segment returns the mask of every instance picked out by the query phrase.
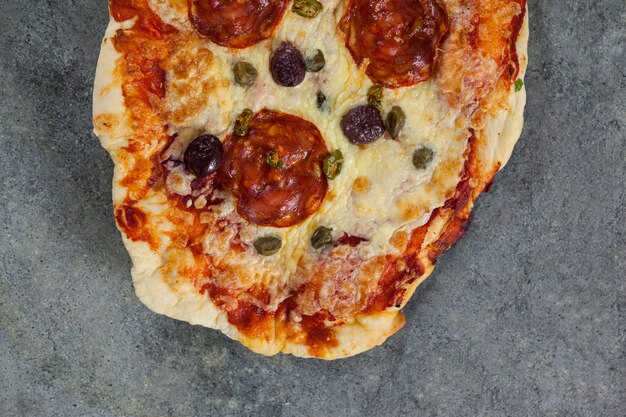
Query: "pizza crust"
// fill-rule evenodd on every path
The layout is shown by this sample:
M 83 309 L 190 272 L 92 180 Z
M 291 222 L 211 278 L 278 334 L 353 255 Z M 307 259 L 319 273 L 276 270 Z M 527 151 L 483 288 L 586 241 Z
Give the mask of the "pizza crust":
M 426 257 L 421 257 L 426 268 L 423 274 L 407 288 L 400 308 L 390 308 L 385 311 L 375 315 L 357 317 L 355 323 L 347 324 L 334 328 L 339 342 L 337 347 L 327 350 L 326 355 L 323 359 L 335 359 L 355 355 L 379 345 L 403 326 L 405 320 L 401 310 L 409 301 L 419 285 L 427 279 L 434 269 L 434 264 Z M 500 170 L 506 165 L 521 134 L 523 126 L 526 95 L 525 87 L 516 93 L 513 86 L 508 98 L 508 109 L 502 110 L 495 116 L 488 119 L 482 130 L 476 133 L 486 139 L 488 152 L 484 153 L 485 158 L 480 163 L 483 175 L 488 175 L 490 180 L 494 172 Z M 527 45 L 529 32 L 527 12 L 517 40 L 516 46 L 519 58 L 519 79 L 524 79 L 527 63 Z M 428 232 L 429 240 L 434 242 L 441 234 L 448 223 L 443 219 L 439 219 L 432 222 Z M 289 343 L 284 347 L 283 352 L 305 357 L 310 356 L 306 345 L 297 345 Z
M 207 295 L 200 294 L 197 288 L 188 283 L 174 287 L 167 282 L 162 273 L 162 258 L 146 242 L 132 241 L 122 232 L 123 242 L 131 257 L 133 265 L 131 273 L 137 296 L 152 311 L 177 319 L 219 330 L 231 338 L 237 340 L 255 352 L 266 355 L 271 355 L 282 352 L 304 357 L 312 356 L 308 345 L 274 339 L 262 340 L 251 338 L 243 334 L 229 322 L 226 314 L 215 305 Z M 128 190 L 119 183 L 125 174 L 123 165 L 119 159 L 119 150 L 127 145 L 131 130 L 127 118 L 120 78 L 116 70 L 120 55 L 113 46 L 111 39 L 118 29 L 132 26 L 132 21 L 120 23 L 111 18 L 102 45 L 95 78 L 93 102 L 94 133 L 98 136 L 103 147 L 110 153 L 115 165 L 113 180 L 113 203 L 118 206 L 127 196 Z M 428 258 L 420 257 L 425 263 L 425 272 L 407 288 L 399 308 L 394 307 L 375 314 L 356 316 L 354 322 L 333 327 L 337 341 L 336 346 L 325 349 L 321 359 L 333 359 L 351 356 L 379 345 L 403 326 L 404 318 L 400 311 L 408 301 L 420 283 L 430 275 L 434 267 Z M 487 144 L 480 160 L 481 175 L 490 177 L 506 164 L 522 131 L 523 113 L 526 97 L 525 88 L 516 93 L 512 87 L 508 100 L 508 108 L 487 120 L 485 126 L 477 133 Z M 523 79 L 527 62 L 528 18 L 526 13 L 516 44 L 519 61 L 519 78 Z M 447 224 L 446 219 L 442 218 L 431 221 L 428 232 L 429 240 L 434 241 L 439 237 Z
M 206 296 L 201 294 L 190 283 L 174 288 L 165 281 L 160 269 L 162 265 L 162 258 L 145 242 L 131 240 L 120 230 L 124 245 L 132 260 L 131 274 L 137 296 L 143 304 L 156 313 L 194 324 L 219 330 L 228 336 L 239 341 L 258 353 L 269 355 L 277 353 L 279 348 L 265 344 L 255 344 L 253 340 L 246 343 L 246 339 L 236 328 L 229 323 L 225 314 Z M 110 154 L 115 164 L 112 186 L 113 205 L 119 205 L 127 196 L 127 189 L 119 184 L 124 175 L 124 168 L 118 159 L 118 151 L 127 145 L 131 130 L 126 115 L 126 108 L 122 92 L 121 81 L 116 74 L 117 63 L 121 56 L 115 49 L 111 40 L 118 29 L 131 26 L 131 22 L 119 23 L 111 18 L 102 43 L 94 84 L 93 105 L 94 133 L 99 139 L 102 145 Z

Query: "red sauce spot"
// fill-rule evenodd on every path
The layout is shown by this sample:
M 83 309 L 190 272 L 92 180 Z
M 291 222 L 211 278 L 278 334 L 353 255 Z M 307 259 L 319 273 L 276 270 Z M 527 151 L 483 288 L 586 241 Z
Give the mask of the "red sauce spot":
M 495 179 L 495 176 L 500 168 L 500 164 L 498 162 L 496 169 L 495 167 L 495 172 L 491 178 L 485 185 L 484 192 L 489 192 L 494 183 Z
M 237 327 L 242 333 L 252 335 L 259 335 L 265 330 L 270 320 L 273 322 L 273 314 L 256 305 L 249 302 L 238 299 L 238 295 L 233 288 L 225 288 L 218 286 L 213 283 L 207 283 L 202 286 L 200 290 L 200 294 L 208 294 L 215 304 L 227 313 L 229 323 Z M 231 305 L 233 298 L 235 305 Z
M 405 254 L 399 257 L 389 256 L 387 258 L 388 262 L 378 283 L 378 290 L 371 295 L 363 312 L 370 313 L 379 312 L 393 306 L 400 307 L 403 295 L 406 291 L 406 286 L 413 282 L 424 273 L 423 267 L 417 257 L 417 253 L 409 253 L 405 250 Z M 398 260 L 402 260 L 405 264 L 405 268 L 400 271 L 396 267 Z
M 300 325 L 306 337 L 306 344 L 309 348 L 309 353 L 314 356 L 321 357 L 329 348 L 336 347 L 338 344 L 335 333 L 332 329 L 326 326 L 325 320 L 329 319 L 328 314 L 324 312 L 321 312 L 311 316 L 303 316 Z
M 438 240 L 429 245 L 428 255 L 432 262 L 436 262 L 437 258 L 461 239 L 464 235 L 468 228 L 471 218 L 464 219 L 456 217 L 447 225 L 445 230 Z
M 236 235 L 231 239 L 230 244 L 230 248 L 236 253 L 240 253 L 244 252 L 248 249 L 248 245 L 241 241 L 241 239 L 239 231 L 237 231 Z
M 521 8 L 521 13 L 514 17 L 511 23 L 512 27 L 511 46 L 510 44 L 511 56 L 511 60 L 513 64 L 513 71 L 511 71 L 511 81 L 513 82 L 517 79 L 519 72 L 520 65 L 516 47 L 516 43 L 519 36 L 520 31 L 523 24 L 526 12 L 526 0 L 516 0 L 519 4 Z
M 130 240 L 135 241 L 144 241 L 148 242 L 154 251 L 158 245 L 157 239 L 153 239 L 146 225 L 147 221 L 147 215 L 139 209 L 132 206 L 132 205 L 123 204 L 115 209 L 115 217 L 119 227 Z
M 148 0 L 109 0 L 109 6 L 112 17 L 118 22 L 122 22 L 137 17 L 137 20 L 133 27 L 133 31 L 143 32 L 152 37 L 159 38 L 166 34 L 176 32 L 176 29 L 170 25 L 163 23 L 159 17 L 155 14 L 149 6 Z
M 151 160 L 152 165 L 151 170 L 151 174 L 147 181 L 147 185 L 149 188 L 158 189 L 164 188 L 165 184 L 165 170 L 163 166 L 157 157 L 152 157 Z
M 244 331 L 249 331 L 256 328 L 258 323 L 270 315 L 270 314 L 262 308 L 238 299 L 238 308 L 232 310 L 228 312 L 228 318 L 229 322 Z
M 473 30 L 466 32 L 466 38 L 470 45 L 474 49 L 478 49 L 479 45 L 479 32 L 480 16 L 477 14 L 473 14 L 470 20 L 470 25 Z
M 322 310 L 312 315 L 305 315 L 297 314 L 300 320 L 292 321 L 291 312 L 297 311 L 299 306 L 298 295 L 307 291 L 310 284 L 304 284 L 299 288 L 280 304 L 275 315 L 277 321 L 276 326 L 276 331 L 282 333 L 293 342 L 299 344 L 305 344 L 308 348 L 310 356 L 323 357 L 326 351 L 331 348 L 338 346 L 338 342 L 335 332 L 331 326 L 327 326 L 325 322 L 331 322 L 335 321 L 335 317 L 326 310 Z
M 352 247 L 356 247 L 357 246 L 361 243 L 367 241 L 368 241 L 368 239 L 361 237 L 350 235 L 345 233 L 335 241 L 335 246 L 342 245 L 348 245 Z

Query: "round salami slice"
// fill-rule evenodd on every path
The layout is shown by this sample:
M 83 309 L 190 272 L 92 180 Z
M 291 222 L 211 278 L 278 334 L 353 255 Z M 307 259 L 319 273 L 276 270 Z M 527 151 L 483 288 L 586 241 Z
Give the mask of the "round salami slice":
M 245 136 L 230 135 L 225 141 L 224 161 L 219 174 L 222 184 L 238 198 L 237 210 L 240 215 L 251 223 L 265 226 L 286 227 L 297 224 L 316 212 L 324 199 L 328 187 L 326 178 L 322 170 L 323 159 L 329 154 L 322 136 L 319 131 L 312 123 L 295 116 L 266 109 L 255 114 L 249 125 Z
M 275 29 L 285 13 L 289 0 L 254 0 L 244 1 L 222 0 L 189 0 L 189 18 L 196 30 L 202 35 L 219 45 L 234 48 L 246 48 L 271 37 Z
M 413 85 L 426 80 L 430 77 L 439 47 L 448 30 L 448 22 L 446 10 L 440 0 L 351 0 L 347 10 L 340 22 L 340 28 L 346 39 L 346 45 L 358 65 L 366 64 L 365 72 L 372 81 L 385 87 L 394 88 Z

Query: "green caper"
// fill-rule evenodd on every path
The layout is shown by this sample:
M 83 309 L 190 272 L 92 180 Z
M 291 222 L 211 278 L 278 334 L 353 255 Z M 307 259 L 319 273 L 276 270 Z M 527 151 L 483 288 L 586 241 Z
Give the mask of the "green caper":
M 318 249 L 324 246 L 329 245 L 333 243 L 332 233 L 332 229 L 323 226 L 319 226 L 314 232 L 311 238 L 311 244 L 313 248 Z
M 322 109 L 327 100 L 327 97 L 320 91 L 318 91 L 316 97 L 316 101 L 317 107 L 318 109 Z
M 421 19 L 418 16 L 411 27 L 411 32 L 416 32 L 421 31 L 424 29 L 424 25 Z
M 412 161 L 415 168 L 420 170 L 425 169 L 432 160 L 434 156 L 434 152 L 429 148 L 425 147 L 421 147 L 414 151 Z
M 309 72 L 318 72 L 324 68 L 326 62 L 324 56 L 323 52 L 321 50 L 317 49 L 314 55 L 310 56 L 310 57 L 305 59 L 306 71 Z
M 284 166 L 284 161 L 280 160 L 277 151 L 273 150 L 270 150 L 267 154 L 266 160 L 267 164 L 274 168 L 278 170 L 282 170 Z
M 266 256 L 270 256 L 278 252 L 282 246 L 282 242 L 280 238 L 275 236 L 264 236 L 256 239 L 253 244 L 257 252 L 261 255 Z
M 292 11 L 297 14 L 304 17 L 308 18 L 312 18 L 316 17 L 323 8 L 322 4 L 316 0 L 295 0 L 292 7 Z
M 239 61 L 233 66 L 233 70 L 235 81 L 238 85 L 242 86 L 247 87 L 253 84 L 258 77 L 258 73 L 254 66 L 248 62 L 244 61 Z
M 338 148 L 337 150 L 333 151 L 330 155 L 323 160 L 323 170 L 327 178 L 331 180 L 337 177 L 341 172 L 344 161 L 342 153 Z
M 397 138 L 400 132 L 404 126 L 406 118 L 405 114 L 402 109 L 398 106 L 393 106 L 387 115 L 385 123 L 388 131 L 392 138 Z
M 375 85 L 370 87 L 367 93 L 368 104 L 372 105 L 380 110 L 382 107 L 383 90 L 381 86 Z
M 249 125 L 255 113 L 250 109 L 244 109 L 242 113 L 238 115 L 235 121 L 234 127 L 234 131 L 235 135 L 240 136 L 245 136 L 247 133 Z

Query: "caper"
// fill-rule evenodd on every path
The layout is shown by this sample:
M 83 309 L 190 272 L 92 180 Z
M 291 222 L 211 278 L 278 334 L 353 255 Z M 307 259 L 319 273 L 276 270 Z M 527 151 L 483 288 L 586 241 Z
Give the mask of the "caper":
M 304 17 L 309 18 L 313 18 L 317 16 L 323 7 L 319 1 L 315 0 L 295 0 L 292 7 L 292 11 L 297 14 Z
M 321 50 L 317 49 L 314 55 L 310 57 L 305 59 L 306 71 L 309 72 L 318 72 L 325 67 L 325 60 L 323 52 Z
M 411 32 L 416 32 L 421 31 L 424 29 L 424 25 L 421 19 L 418 16 L 411 27 Z
M 387 130 L 393 139 L 397 138 L 400 132 L 404 126 L 406 118 L 405 114 L 402 109 L 398 106 L 393 106 L 387 115 L 385 123 Z
M 267 154 L 266 160 L 267 164 L 274 168 L 278 170 L 282 170 L 284 166 L 284 161 L 280 160 L 277 151 L 273 150 L 270 150 Z
M 337 150 L 333 151 L 330 155 L 323 160 L 323 171 L 328 179 L 332 180 L 338 176 L 341 172 L 344 161 L 342 153 L 338 148 Z
M 318 91 L 316 97 L 316 101 L 317 107 L 318 109 L 322 109 L 327 100 L 327 97 L 320 91 Z
M 255 81 L 257 79 L 258 73 L 253 65 L 245 61 L 239 61 L 233 66 L 233 70 L 235 81 L 238 85 L 246 87 L 252 85 Z
M 435 153 L 429 148 L 425 147 L 421 147 L 414 151 L 412 161 L 415 168 L 420 170 L 425 169 L 432 160 Z
M 311 238 L 311 244 L 313 248 L 318 249 L 324 246 L 329 245 L 333 243 L 332 233 L 332 229 L 323 226 L 319 226 L 314 232 Z
M 250 109 L 244 109 L 242 113 L 238 115 L 235 121 L 234 130 L 235 135 L 240 136 L 245 136 L 247 133 L 249 125 L 255 113 Z
M 282 246 L 282 242 L 280 238 L 275 236 L 264 236 L 256 239 L 253 244 L 257 252 L 261 255 L 266 256 L 270 256 L 278 252 Z
M 382 104 L 383 90 L 381 86 L 375 85 L 370 87 L 367 93 L 368 104 L 369 104 L 381 110 Z

